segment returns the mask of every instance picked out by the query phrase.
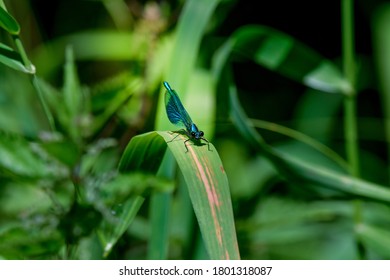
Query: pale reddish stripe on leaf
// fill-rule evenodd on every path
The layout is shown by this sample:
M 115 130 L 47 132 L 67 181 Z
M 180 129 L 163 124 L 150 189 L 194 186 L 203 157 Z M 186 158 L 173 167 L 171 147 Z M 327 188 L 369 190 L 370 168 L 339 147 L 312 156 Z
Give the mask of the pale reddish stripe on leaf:
M 210 182 L 213 183 L 211 179 L 210 174 L 206 175 L 204 168 L 203 170 L 203 166 L 199 161 L 197 155 L 196 155 L 191 147 L 190 146 L 189 150 L 192 154 L 192 158 L 193 158 L 197 167 L 197 169 L 200 174 L 202 181 L 204 184 L 208 199 L 214 223 L 219 244 L 222 245 L 222 238 L 221 227 L 218 220 L 216 211 L 215 207 L 218 206 L 218 198 L 216 197 L 215 188 L 212 186 L 210 186 Z

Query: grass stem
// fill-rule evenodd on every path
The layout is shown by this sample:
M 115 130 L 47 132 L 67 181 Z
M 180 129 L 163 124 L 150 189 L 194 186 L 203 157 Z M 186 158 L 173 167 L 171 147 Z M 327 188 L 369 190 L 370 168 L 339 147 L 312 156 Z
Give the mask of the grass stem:
M 354 44 L 354 35 L 353 0 L 342 0 L 341 4 L 342 20 L 342 49 L 343 71 L 346 78 L 350 86 L 348 92 L 345 92 L 346 95 L 344 99 L 344 121 L 346 145 L 346 150 L 347 160 L 350 166 L 351 175 L 359 178 L 359 160 L 358 147 L 357 124 L 357 117 L 356 94 L 355 86 L 356 76 L 356 68 Z M 356 229 L 362 222 L 362 204 L 360 200 L 355 200 L 353 204 L 354 218 L 354 224 Z M 357 239 L 358 256 L 361 260 L 365 258 L 365 250 L 361 241 Z

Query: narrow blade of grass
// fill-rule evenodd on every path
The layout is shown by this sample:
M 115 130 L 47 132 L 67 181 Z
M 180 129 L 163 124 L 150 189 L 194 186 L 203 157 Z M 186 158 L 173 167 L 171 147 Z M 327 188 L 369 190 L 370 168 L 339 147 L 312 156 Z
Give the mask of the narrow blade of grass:
M 356 230 L 357 234 L 362 241 L 364 245 L 385 258 L 390 258 L 390 234 L 388 229 L 378 228 L 380 227 L 373 226 L 366 224 L 358 224 Z
M 108 256 L 112 249 L 119 239 L 125 232 L 128 228 L 138 212 L 144 200 L 144 198 L 140 196 L 136 196 L 130 199 L 124 204 L 122 212 L 119 217 L 118 222 L 114 229 L 114 231 L 111 236 L 106 242 L 104 248 L 103 256 L 106 257 Z
M 244 58 L 255 62 L 269 69 L 312 88 L 331 93 L 344 93 L 349 92 L 349 85 L 344 79 L 339 69 L 330 61 L 323 57 L 312 49 L 303 44 L 292 37 L 283 33 L 265 26 L 252 26 L 248 25 L 238 29 L 220 48 L 215 57 L 215 70 L 219 74 L 231 59 L 240 59 Z
M 157 259 L 166 259 L 168 252 L 168 244 L 167 240 L 169 239 L 169 216 L 171 201 L 171 193 L 154 193 L 151 197 L 150 209 L 151 225 L 151 229 L 152 233 L 160 233 L 158 234 L 152 234 L 149 239 L 151 241 L 148 245 L 148 259 L 156 260 Z
M 0 27 L 1 27 L 7 31 L 9 33 L 13 35 L 15 35 L 19 34 L 20 30 L 20 27 L 17 21 L 2 7 L 0 7 Z
M 22 60 L 19 54 L 9 47 L 1 43 L 0 44 L 0 63 L 1 63 L 15 70 L 25 73 L 31 73 L 29 69 L 24 65 Z
M 253 147 L 267 156 L 279 171 L 289 178 L 301 178 L 307 181 L 313 182 L 321 186 L 333 189 L 353 195 L 365 198 L 378 200 L 384 202 L 390 202 L 390 190 L 383 186 L 368 182 L 367 181 L 333 171 L 321 166 L 303 161 L 285 154 L 278 152 L 264 142 L 261 137 L 254 128 L 248 125 L 248 119 L 240 105 L 236 94 L 235 87 L 231 84 L 230 89 L 231 114 L 233 121 L 241 134 Z

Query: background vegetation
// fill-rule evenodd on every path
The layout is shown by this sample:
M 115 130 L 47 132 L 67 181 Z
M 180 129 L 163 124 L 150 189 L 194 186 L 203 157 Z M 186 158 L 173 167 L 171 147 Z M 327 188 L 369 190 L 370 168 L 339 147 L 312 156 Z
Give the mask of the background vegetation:
M 167 80 L 179 93 L 193 119 L 213 145 L 214 153 L 197 153 L 198 158 L 210 160 L 226 174 L 213 177 L 219 186 L 229 185 L 231 200 L 221 187 L 222 220 L 230 215 L 232 205 L 235 227 L 224 220 L 232 258 L 240 258 L 234 248 L 236 235 L 241 259 L 386 259 L 390 257 L 389 123 L 390 97 L 390 5 L 385 1 L 274 1 L 254 8 L 253 1 L 216 0 L 158 1 L 128 0 L 77 0 L 21 1 L 1 1 L 0 28 L 0 258 L 9 259 L 197 259 L 219 258 L 212 233 L 206 232 L 208 218 L 200 212 L 205 207 L 200 196 L 193 193 L 187 179 L 193 168 L 185 159 L 182 142 L 168 145 L 176 160 L 167 155 L 165 141 L 171 136 L 163 131 L 176 129 L 167 121 L 163 107 L 162 81 Z M 180 171 L 174 168 L 180 157 L 183 163 Z

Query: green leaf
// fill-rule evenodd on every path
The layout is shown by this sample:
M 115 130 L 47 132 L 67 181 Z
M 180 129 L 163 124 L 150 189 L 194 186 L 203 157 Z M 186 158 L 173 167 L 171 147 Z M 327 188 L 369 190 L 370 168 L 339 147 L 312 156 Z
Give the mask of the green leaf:
M 286 135 L 303 143 L 311 147 L 326 156 L 345 170 L 349 170 L 349 167 L 346 161 L 342 157 L 332 150 L 320 142 L 300 132 L 278 124 L 261 120 L 254 120 L 250 120 L 251 125 L 256 127 L 265 129 L 276 132 L 281 134 Z
M 118 222 L 114 229 L 114 231 L 107 241 L 101 234 L 100 236 L 104 243 L 104 252 L 102 256 L 107 257 L 110 252 L 119 239 L 125 232 L 129 227 L 131 223 L 134 219 L 142 204 L 144 200 L 144 198 L 140 196 L 137 196 L 128 200 L 123 206 L 122 212 L 120 213 Z
M 82 93 L 83 95 L 78 77 L 76 66 L 74 60 L 73 50 L 72 47 L 67 47 L 66 52 L 66 62 L 64 68 L 64 84 L 63 93 L 64 99 L 63 99 L 66 110 L 68 114 L 68 119 L 67 128 L 69 132 L 73 139 L 77 141 L 80 137 L 80 132 L 79 127 L 77 124 L 77 120 L 80 116 L 82 105 L 83 98 Z
M 359 237 L 367 247 L 371 249 L 380 255 L 385 259 L 390 258 L 390 235 L 389 230 L 366 224 L 360 224 L 356 226 L 356 231 Z
M 156 133 L 152 132 L 133 137 L 127 146 L 121 157 L 118 168 L 121 173 L 137 172 L 140 171 L 148 173 L 156 174 L 162 160 L 164 156 L 167 146 L 163 138 Z M 156 254 L 149 252 L 149 258 L 156 258 Z M 156 246 L 150 243 L 149 246 L 155 247 Z M 141 202 L 139 199 L 139 203 Z
M 142 83 L 141 79 L 134 77 L 129 77 L 127 83 L 122 87 L 115 90 L 113 95 L 111 91 L 110 96 L 101 97 L 100 102 L 104 103 L 104 108 L 103 112 L 99 113 L 96 117 L 93 124 L 91 129 L 93 133 L 95 133 L 100 130 L 113 115 L 118 112 L 119 109 L 124 106 L 129 99 L 135 95 L 133 94 L 140 92 L 142 89 Z M 131 113 L 138 112 L 132 108 L 128 109 Z
M 210 142 L 210 145 L 203 143 L 199 145 L 191 142 L 183 143 L 189 138 L 181 134 L 166 132 L 157 132 L 164 138 L 177 162 L 186 182 L 192 203 L 202 234 L 205 245 L 211 259 L 240 259 L 236 236 L 228 180 L 221 161 L 215 148 Z M 185 144 L 187 144 L 188 152 L 186 152 Z
M 174 41 L 173 48 L 168 50 L 170 51 L 169 56 L 158 58 L 159 62 L 153 65 L 167 65 L 165 79 L 170 82 L 173 87 L 179 92 L 184 103 L 185 103 L 185 96 L 189 91 L 188 85 L 192 76 L 198 54 L 199 49 L 203 35 L 212 16 L 220 0 L 190 0 L 185 2 L 174 36 Z M 156 118 L 156 128 L 159 130 L 169 129 L 170 125 L 166 117 L 165 112 L 164 102 L 159 102 Z M 168 163 L 162 169 L 166 172 L 164 176 L 169 177 L 172 173 L 173 167 L 173 163 Z M 202 107 L 203 115 L 207 118 L 211 111 L 211 106 L 208 108 Z M 208 101 L 207 99 L 203 99 L 196 95 L 199 98 L 196 100 Z M 203 87 L 201 93 L 207 93 Z M 192 92 L 198 94 L 199 91 Z M 211 117 L 208 121 L 210 123 Z M 167 239 L 165 243 L 169 241 Z M 161 247 L 165 244 L 161 244 Z
M 9 33 L 13 35 L 15 35 L 19 34 L 20 30 L 20 27 L 17 21 L 2 7 L 0 7 L 0 27 L 1 27 L 7 31 Z
M 228 182 L 223 166 L 216 150 L 212 144 L 187 142 L 188 153 L 183 142 L 189 138 L 181 134 L 162 131 L 158 132 L 152 132 L 137 136 L 132 139 L 126 149 L 119 164 L 119 170 L 122 172 L 133 170 L 139 170 L 156 171 L 160 163 L 167 146 L 172 153 L 181 171 L 186 182 L 192 203 L 210 259 L 239 259 L 239 254 L 234 223 L 233 214 Z
M 304 134 L 309 135 L 324 142 L 328 142 L 331 134 L 329 133 L 337 119 L 342 102 L 343 96 L 341 95 L 318 94 L 317 90 L 308 89 L 301 98 L 295 109 L 295 126 L 297 130 Z
M 193 74 L 202 37 L 209 22 L 217 6 L 222 1 L 218 0 L 190 0 L 186 2 L 182 12 L 180 18 L 175 36 L 175 41 L 171 55 L 168 62 L 168 68 L 166 71 L 165 80 L 167 80 L 176 91 L 180 93 L 180 98 L 185 102 L 185 96 L 188 91 L 188 85 Z M 156 128 L 159 130 L 169 129 L 170 125 L 165 115 L 165 111 L 164 102 L 160 102 L 156 118 Z
M 291 79 L 304 84 L 309 87 L 331 93 L 345 93 L 349 91 L 349 86 L 336 66 L 330 61 L 324 58 L 316 52 L 290 36 L 278 31 L 265 26 L 249 26 L 240 27 L 221 47 L 216 54 L 214 66 L 216 73 L 221 73 L 223 69 L 231 59 L 240 59 L 244 58 L 255 62 L 271 70 L 281 74 Z
M 7 66 L 15 70 L 25 73 L 32 73 L 30 72 L 32 71 L 25 67 L 23 63 L 20 55 L 11 48 L 1 43 L 0 44 L 0 63 L 2 63 Z
M 151 232 L 157 232 L 160 234 L 154 234 L 149 238 L 150 242 L 148 245 L 148 259 L 156 260 L 157 259 L 166 259 L 168 254 L 169 236 L 169 219 L 170 209 L 172 197 L 171 193 L 164 192 L 166 193 L 154 193 L 151 197 L 151 201 L 149 209 L 150 217 Z
M 2 134 L 0 138 L 0 169 L 3 174 L 13 174 L 24 177 L 29 177 L 33 178 L 42 177 L 50 175 L 53 175 L 53 171 L 55 170 L 56 166 L 50 165 L 33 152 L 32 148 L 32 144 L 28 142 L 24 139 L 16 135 L 12 136 Z
M 383 186 L 379 185 L 357 178 L 334 171 L 322 166 L 307 162 L 278 151 L 267 145 L 254 128 L 248 124 L 248 119 L 240 105 L 237 96 L 235 87 L 230 84 L 230 112 L 233 122 L 243 137 L 257 150 L 267 156 L 267 157 L 283 175 L 294 180 L 298 178 L 303 179 L 308 182 L 312 182 L 318 185 L 365 198 L 374 199 L 385 202 L 390 202 L 390 190 Z
M 54 119 L 51 113 L 52 111 L 55 116 L 57 121 L 65 128 L 67 127 L 68 123 L 68 113 L 65 106 L 64 107 L 63 97 L 62 93 L 47 82 L 45 80 L 41 79 L 34 75 L 33 83 L 42 101 L 43 106 L 49 121 L 51 123 L 51 127 L 54 127 Z
M 77 146 L 72 142 L 68 140 L 60 139 L 52 139 L 44 141 L 40 142 L 40 147 L 57 160 L 61 162 L 71 168 L 74 167 L 79 159 L 80 153 Z
M 220 0 L 191 0 L 187 1 L 181 14 L 176 33 L 176 40 L 173 51 L 166 78 L 167 78 L 169 82 L 175 85 L 176 90 L 180 92 L 185 90 L 195 63 L 202 37 L 205 31 L 206 26 L 212 15 Z M 194 24 L 195 21 L 198 24 Z
M 149 132 L 149 133 L 138 135 L 132 138 L 130 142 L 127 146 L 120 160 L 118 169 L 122 173 L 130 172 L 139 171 L 147 172 L 155 174 L 157 171 L 163 158 L 166 148 L 166 144 L 163 138 L 162 138 L 155 132 Z
M 148 40 L 143 33 L 137 34 L 137 32 L 128 32 L 108 30 L 89 30 L 58 38 L 52 41 L 39 48 L 35 52 L 36 67 L 39 71 L 41 76 L 49 75 L 53 71 L 60 65 L 62 65 L 62 54 L 64 49 L 70 45 L 74 50 L 76 60 L 121 61 L 144 61 L 148 54 Z M 48 60 L 52 63 L 47 63 Z

